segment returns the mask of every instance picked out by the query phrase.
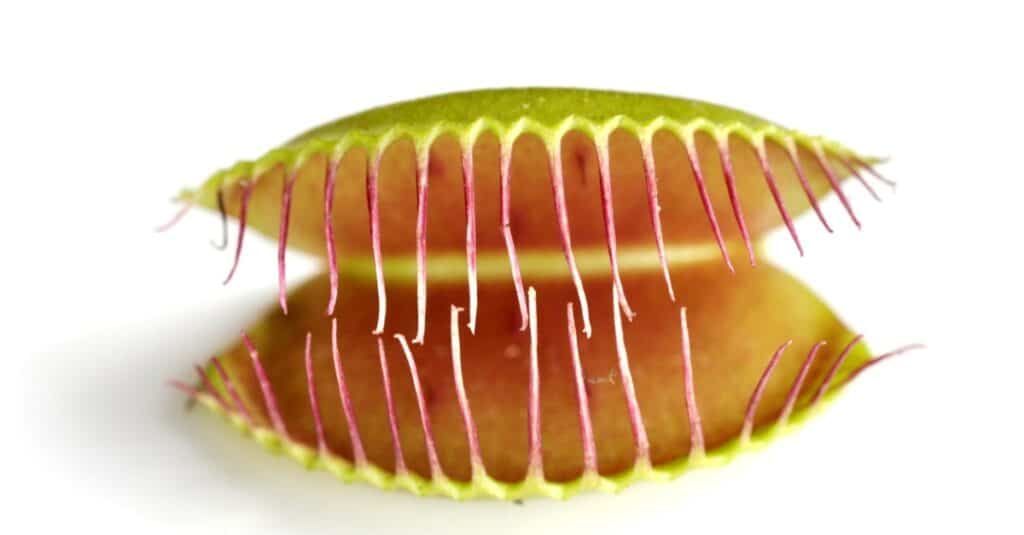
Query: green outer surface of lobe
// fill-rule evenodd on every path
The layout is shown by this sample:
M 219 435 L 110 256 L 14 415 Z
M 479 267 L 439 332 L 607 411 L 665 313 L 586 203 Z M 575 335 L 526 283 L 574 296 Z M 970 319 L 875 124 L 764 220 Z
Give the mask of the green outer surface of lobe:
M 659 117 L 668 117 L 684 123 L 699 119 L 718 124 L 739 123 L 755 129 L 771 125 L 768 121 L 741 111 L 705 102 L 658 95 L 584 89 L 540 88 L 482 90 L 440 95 L 375 108 L 322 125 L 299 136 L 286 144 L 296 147 L 313 138 L 338 138 L 350 131 L 362 131 L 372 134 L 385 132 L 397 125 L 407 125 L 413 128 L 426 130 L 440 124 L 471 124 L 484 116 L 505 124 L 511 124 L 523 117 L 528 117 L 542 124 L 556 125 L 570 115 L 575 115 L 600 124 L 617 116 L 626 115 L 639 123 L 648 123 Z

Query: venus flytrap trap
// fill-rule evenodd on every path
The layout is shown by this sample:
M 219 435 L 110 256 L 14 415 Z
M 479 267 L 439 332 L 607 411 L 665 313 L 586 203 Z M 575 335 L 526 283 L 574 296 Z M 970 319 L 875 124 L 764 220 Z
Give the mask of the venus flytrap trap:
M 573 89 L 512 89 L 450 94 L 382 107 L 318 127 L 250 162 L 240 162 L 179 197 L 184 205 L 171 224 L 193 205 L 216 210 L 239 221 L 229 281 L 238 268 L 247 227 L 278 239 L 279 305 L 203 368 L 196 384 L 173 383 L 271 449 L 350 481 L 460 499 L 481 496 L 515 499 L 536 494 L 564 498 L 586 489 L 617 490 L 639 479 L 668 479 L 691 468 L 719 464 L 801 423 L 864 369 L 914 346 L 876 357 L 820 300 L 793 278 L 757 258 L 759 240 L 781 222 L 803 255 L 793 218 L 811 208 L 827 232 L 833 229 L 817 201 L 834 191 L 853 225 L 861 226 L 841 181 L 853 177 L 872 197 L 879 198 L 869 179 L 892 185 L 872 167 L 880 160 L 735 110 L 701 102 L 659 96 Z M 290 292 L 286 286 L 285 265 L 288 246 L 325 258 L 327 271 Z

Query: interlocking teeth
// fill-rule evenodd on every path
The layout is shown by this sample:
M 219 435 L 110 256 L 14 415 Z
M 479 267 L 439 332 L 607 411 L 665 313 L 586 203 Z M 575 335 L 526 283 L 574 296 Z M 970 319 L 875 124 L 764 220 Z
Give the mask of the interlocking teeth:
M 831 366 L 822 382 L 819 386 L 809 404 L 812 406 L 817 404 L 819 400 L 823 397 L 833 379 L 846 359 L 852 349 L 863 339 L 863 335 L 856 335 L 844 348 Z
M 211 246 L 218 250 L 222 251 L 226 249 L 228 245 L 228 218 L 225 204 L 223 188 L 222 187 L 217 189 L 216 197 L 217 207 L 219 212 L 221 224 L 221 235 L 219 243 L 212 240 L 210 242 Z
M 389 427 L 391 434 L 395 464 L 395 471 L 397 475 L 402 475 L 408 472 L 404 457 L 398 428 L 397 417 L 392 391 L 388 365 L 382 337 L 377 337 L 378 354 L 380 363 Z
M 463 310 L 452 304 L 450 316 L 451 356 L 452 360 L 455 388 L 459 407 L 466 430 L 472 474 L 472 480 L 478 480 L 487 476 L 483 461 L 479 443 L 478 432 L 471 410 L 464 383 L 461 356 L 461 344 L 459 330 L 459 313 Z
M 819 351 L 826 343 L 825 341 L 818 341 L 810 350 L 800 369 L 796 379 L 794 381 L 788 393 L 782 410 L 778 418 L 776 426 L 784 427 L 788 424 L 789 418 L 795 406 L 803 384 L 812 365 Z
M 416 267 L 417 303 L 417 327 L 416 334 L 412 342 L 416 344 L 423 344 L 426 329 L 427 271 L 426 263 L 427 247 L 427 236 L 426 232 L 427 218 L 427 198 L 429 159 L 429 146 L 420 150 L 417 160 L 417 180 L 416 184 L 417 196 L 416 241 L 416 254 L 417 262 Z
M 270 382 L 260 361 L 259 354 L 246 333 L 243 332 L 241 336 L 244 344 L 249 353 L 254 371 L 257 377 L 267 412 L 272 424 L 274 431 L 282 437 L 286 438 L 289 436 Z
M 202 389 L 212 395 L 218 404 L 226 411 L 230 411 L 232 408 L 225 400 L 221 393 L 213 385 L 206 371 L 200 365 L 195 365 L 194 368 L 200 379 Z
M 887 185 L 892 188 L 896 188 L 897 184 L 896 182 L 887 178 L 878 172 L 876 168 L 868 163 L 863 159 L 855 155 L 850 158 L 858 165 L 858 166 L 868 171 L 868 172 Z
M 540 388 L 538 356 L 537 309 L 536 300 L 536 290 L 531 286 L 528 291 L 529 311 L 529 335 L 530 339 L 529 360 L 528 415 L 528 430 L 529 452 L 527 473 L 529 477 L 543 478 L 540 417 Z
M 599 164 L 600 186 L 602 210 L 610 265 L 615 289 L 619 296 L 623 312 L 630 321 L 635 315 L 628 303 L 623 286 L 619 270 L 615 224 L 614 208 L 612 196 L 611 173 L 608 151 L 608 138 L 598 138 L 595 144 Z
M 282 192 L 282 200 L 278 246 L 277 256 L 278 268 L 279 305 L 286 316 L 288 312 L 287 301 L 286 263 L 286 252 L 288 237 L 292 200 L 292 193 L 297 177 L 298 170 L 294 170 L 285 181 Z
M 639 403 L 636 394 L 622 327 L 621 312 L 618 292 L 612 287 L 612 312 L 616 352 L 618 359 L 618 367 L 626 399 L 626 404 L 632 430 L 636 451 L 636 458 L 638 463 L 644 466 L 650 466 L 650 446 Z
M 528 322 L 528 313 L 526 299 L 521 270 L 511 229 L 511 167 L 513 142 L 506 142 L 501 145 L 500 154 L 500 217 L 502 233 L 510 264 L 516 296 L 520 311 L 521 323 L 521 330 L 526 330 Z
M 239 264 L 247 223 L 247 219 L 248 209 L 253 187 L 252 184 L 247 181 L 242 183 L 240 187 L 241 195 L 239 214 L 238 218 L 239 226 L 237 241 L 232 266 L 227 276 L 223 282 L 224 285 L 228 284 L 234 276 Z
M 423 431 L 431 479 L 435 480 L 444 477 L 443 470 L 440 463 L 433 434 L 430 416 L 414 357 L 406 338 L 401 334 L 394 334 L 395 338 L 399 343 L 405 357 L 411 378 L 421 424 Z
M 753 241 L 742 206 L 729 140 L 734 131 L 698 126 L 693 129 L 672 130 L 681 142 L 711 234 L 728 270 L 735 272 L 720 223 L 716 215 L 696 142 L 696 134 L 705 130 L 714 141 L 728 199 L 742 241 L 751 265 L 757 265 Z M 833 232 L 811 187 L 794 137 L 770 132 L 743 133 L 756 156 L 758 165 L 779 214 L 800 255 L 805 252 L 769 159 L 766 146 L 769 139 L 783 150 L 813 211 L 827 232 Z M 426 334 L 428 284 L 427 211 L 432 141 L 439 135 L 436 131 L 425 140 L 414 139 L 416 186 L 415 245 L 417 298 L 417 323 L 410 342 L 422 345 Z M 473 150 L 480 133 L 479 128 L 463 138 L 460 143 L 466 228 L 465 244 L 468 303 L 467 328 L 475 334 L 480 307 L 478 285 L 478 250 L 475 165 Z M 555 211 L 556 228 L 570 277 L 576 289 L 584 336 L 591 335 L 590 311 L 571 236 L 561 147 L 562 135 L 547 142 L 548 168 Z M 379 194 L 382 159 L 390 144 L 376 145 L 367 143 L 368 157 L 365 186 L 371 251 L 378 296 L 378 315 L 372 334 L 381 335 L 386 326 L 387 300 L 382 247 L 381 203 Z M 635 316 L 625 293 L 619 260 L 611 171 L 610 136 L 606 125 L 591 136 L 598 163 L 601 210 L 610 271 L 625 316 L 630 320 Z M 526 330 L 529 317 L 524 280 L 511 224 L 511 170 L 513 147 L 520 134 L 499 135 L 499 170 L 500 232 L 505 245 L 521 319 L 521 330 Z M 837 162 L 876 199 L 881 198 L 861 171 L 865 170 L 887 185 L 895 186 L 858 155 L 826 148 L 822 141 L 801 139 L 801 146 L 824 176 L 856 227 L 862 226 L 829 160 Z M 651 130 L 637 133 L 643 166 L 649 216 L 653 232 L 654 248 L 670 300 L 675 301 L 658 195 L 658 180 Z M 336 148 L 326 160 L 323 208 L 323 229 L 331 290 L 324 314 L 332 317 L 338 298 L 339 263 L 334 224 L 334 204 L 340 162 L 347 150 L 359 144 L 348 143 L 342 148 Z M 262 177 L 249 166 L 244 177 L 224 184 L 224 177 L 215 193 L 224 234 L 220 248 L 227 246 L 227 211 L 225 207 L 225 188 L 234 187 L 238 193 L 238 235 L 232 263 L 224 285 L 232 279 L 239 266 L 254 187 Z M 278 270 L 278 300 L 283 313 L 288 314 L 286 261 L 294 188 L 306 157 L 290 165 L 281 190 L 277 256 Z M 170 220 L 156 228 L 162 232 L 172 227 L 187 214 L 194 201 L 185 198 L 183 205 Z
M 336 176 L 339 163 L 329 161 L 325 172 L 324 201 L 324 227 L 330 288 L 330 293 L 326 311 L 326 315 L 333 316 L 337 300 L 339 280 L 335 240 L 334 239 L 333 216 L 334 195 L 336 182 Z
M 745 221 L 738 194 L 736 188 L 735 179 L 731 157 L 728 145 L 728 136 L 721 136 L 717 144 L 729 199 L 737 225 L 739 229 L 744 245 L 747 251 L 751 266 L 756 266 L 756 261 L 753 246 Z
M 840 156 L 835 157 L 846 170 L 860 182 L 865 189 L 876 201 L 881 202 L 881 198 L 875 190 L 865 179 L 860 173 L 847 159 Z
M 469 311 L 469 317 L 467 326 L 471 333 L 475 333 L 478 305 L 476 220 L 475 183 L 473 163 L 473 150 L 476 140 L 470 140 L 462 149 L 465 212 L 466 224 L 466 250 Z
M 828 181 L 832 189 L 837 196 L 847 212 L 849 216 L 857 228 L 861 228 L 861 224 L 854 211 L 845 193 L 842 189 L 836 176 L 831 166 L 828 162 L 821 145 L 816 143 L 813 147 L 813 155 L 818 164 L 823 170 Z
M 896 356 L 912 351 L 924 349 L 926 346 L 922 344 L 910 344 L 881 355 L 870 360 L 864 363 L 847 375 L 839 387 L 844 386 L 849 383 L 866 370 L 884 361 Z
M 310 406 L 313 419 L 318 451 L 324 453 L 328 452 L 328 447 L 326 442 L 317 393 L 312 360 L 311 353 L 312 334 L 307 332 L 305 340 L 304 361 Z
M 769 164 L 764 143 L 756 144 L 756 152 L 759 164 L 773 199 L 787 229 L 798 250 L 800 256 L 804 256 L 804 251 L 797 233 L 788 211 L 778 189 L 777 182 Z
M 383 261 L 381 247 L 378 183 L 381 160 L 383 153 L 383 149 L 370 164 L 367 177 L 366 189 L 369 218 L 370 237 L 378 295 L 378 318 L 373 334 L 379 335 L 383 332 L 385 323 L 387 302 L 383 271 Z
M 244 332 L 242 340 L 262 396 L 268 424 L 254 420 L 218 357 L 211 358 L 213 369 L 196 367 L 199 378 L 198 387 L 171 380 L 171 385 L 192 398 L 205 394 L 226 413 L 239 416 L 245 424 L 255 429 L 269 429 L 282 441 L 294 443 L 283 420 L 273 388 L 263 367 L 257 349 Z M 537 293 L 531 286 L 528 291 L 530 349 L 527 408 L 529 449 L 526 479 L 542 485 L 559 485 L 545 480 L 542 460 Z M 606 481 L 598 471 L 597 452 L 585 380 L 580 357 L 573 303 L 566 304 L 566 321 L 583 451 L 583 479 Z M 463 377 L 460 328 L 460 307 L 450 308 L 450 345 L 455 392 L 468 440 L 472 482 L 494 484 L 483 461 L 478 435 Z M 633 470 L 659 470 L 651 465 L 650 447 L 635 389 L 623 332 L 621 305 L 613 302 L 612 310 L 617 360 L 635 445 L 636 456 Z M 685 415 L 690 432 L 689 462 L 700 462 L 706 456 L 704 437 L 697 401 L 686 307 L 680 309 L 680 341 Z M 337 318 L 331 318 L 331 350 L 342 410 L 352 446 L 352 465 L 357 472 L 380 471 L 367 458 L 357 422 L 338 348 Z M 429 472 L 428 482 L 451 484 L 439 461 L 430 418 L 413 353 L 404 335 L 394 334 L 408 365 L 424 435 Z M 395 402 L 383 338 L 375 337 L 383 381 L 384 399 L 395 464 L 394 478 L 415 478 L 406 463 L 400 438 Z M 918 344 L 909 345 L 868 360 L 847 374 L 842 384 L 833 387 L 832 382 L 851 351 L 863 338 L 857 334 L 840 352 L 805 406 L 813 408 L 830 389 L 844 386 L 867 369 L 894 356 L 924 347 Z M 304 339 L 303 363 L 315 436 L 315 456 L 338 458 L 327 444 L 312 357 L 312 332 L 307 332 Z M 776 350 L 761 374 L 747 405 L 738 439 L 741 445 L 749 442 L 754 430 L 757 408 L 772 373 L 786 349 L 793 343 L 789 339 Z M 811 368 L 825 341 L 819 341 L 809 350 L 787 392 L 782 410 L 770 426 L 775 429 L 787 428 Z M 220 376 L 221 388 L 216 387 L 210 375 L 214 369 Z M 612 300 L 618 300 L 618 292 L 612 287 Z
M 740 436 L 741 441 L 745 442 L 748 441 L 752 434 L 756 412 L 768 380 L 786 349 L 793 343 L 793 340 L 787 340 L 775 351 L 761 375 L 756 385 L 748 403 Z
M 194 206 L 195 203 L 188 201 L 183 201 L 181 206 L 170 219 L 154 228 L 154 232 L 161 233 L 166 232 L 178 224 L 188 213 Z
M 824 216 L 819 204 L 816 196 L 807 178 L 797 150 L 795 142 L 791 139 L 787 139 L 785 145 L 786 153 L 788 158 L 796 173 L 802 189 L 803 189 L 813 210 L 824 227 L 829 233 L 833 233 L 833 230 Z
M 251 425 L 255 422 L 247 406 L 243 401 L 235 386 L 233 381 L 222 364 L 219 357 L 214 356 L 211 360 L 220 377 L 222 382 L 233 401 L 235 410 L 240 414 L 246 422 Z
M 690 457 L 703 457 L 705 452 L 702 425 L 695 392 L 689 333 L 685 306 L 680 311 L 683 382 L 690 433 L 691 442 Z
M 692 136 L 685 140 L 684 144 L 688 159 L 694 178 L 699 195 L 707 217 L 715 240 L 721 253 L 723 260 L 730 272 L 736 272 L 729 257 L 724 241 L 707 189 L 703 173 L 701 169 L 699 158 Z
M 368 462 L 358 426 L 354 408 L 348 388 L 338 345 L 337 318 L 331 318 L 331 350 L 339 394 L 353 453 L 353 462 L 356 467 L 365 466 Z
M 583 333 L 588 339 L 591 335 L 590 314 L 586 294 L 573 252 L 569 226 L 568 210 L 566 204 L 560 143 L 556 143 L 549 147 L 549 170 L 555 206 L 555 214 L 564 255 L 570 272 L 570 276 L 577 293 L 583 322 Z
M 578 414 L 581 431 L 581 436 L 583 447 L 584 471 L 584 477 L 598 475 L 598 470 L 596 448 L 585 381 L 580 360 L 579 345 L 574 311 L 572 303 L 567 303 L 567 325 L 569 345 L 571 353 L 578 408 Z
M 661 208 L 658 198 L 657 176 L 651 137 L 645 137 L 641 142 L 641 147 L 648 201 L 648 207 L 660 265 L 662 270 L 670 300 L 675 301 L 675 296 L 668 263 L 666 255 L 660 214 Z

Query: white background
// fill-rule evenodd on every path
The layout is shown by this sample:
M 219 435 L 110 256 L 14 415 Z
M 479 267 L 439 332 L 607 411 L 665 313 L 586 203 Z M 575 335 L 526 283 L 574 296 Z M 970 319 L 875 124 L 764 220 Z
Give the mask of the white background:
M 412 7 L 360 1 L 352 8 L 291 3 L 157 7 L 138 2 L 5 3 L 0 12 L 0 164 L 2 190 L 3 360 L 1 521 L 6 531 L 141 533 L 552 533 L 871 532 L 942 530 L 1021 533 L 1021 414 L 1020 248 L 1022 109 L 1020 14 L 977 1 L 954 7 L 900 8 L 895 2 L 789 5 L 776 2 L 696 8 L 677 3 L 511 2 L 454 6 L 434 1 Z M 151 231 L 175 209 L 167 201 L 181 186 L 198 184 L 214 169 L 260 152 L 312 125 L 371 106 L 451 90 L 511 85 L 583 86 L 657 92 L 704 99 L 738 107 L 893 159 L 883 170 L 902 184 L 877 205 L 856 188 L 849 189 L 865 223 L 861 233 L 844 223 L 834 198 L 825 203 L 838 231 L 828 238 L 813 219 L 799 220 L 809 255 L 797 260 L 785 235 L 775 235 L 774 257 L 818 289 L 830 304 L 880 349 L 921 341 L 930 347 L 873 370 L 820 418 L 766 450 L 667 484 L 641 484 L 615 496 L 593 494 L 566 501 L 458 503 L 341 484 L 324 473 L 305 473 L 289 460 L 272 457 L 204 411 L 187 413 L 165 379 L 191 378 L 189 367 L 222 344 L 274 299 L 274 246 L 253 236 L 232 286 L 219 285 L 230 259 L 206 244 L 220 232 L 215 216 L 194 213 L 169 235 Z M 308 276 L 314 264 L 293 260 L 292 277 Z

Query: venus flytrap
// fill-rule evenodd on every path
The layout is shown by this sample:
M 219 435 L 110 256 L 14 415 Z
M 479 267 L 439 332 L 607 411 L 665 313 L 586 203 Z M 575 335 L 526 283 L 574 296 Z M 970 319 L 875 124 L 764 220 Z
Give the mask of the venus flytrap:
M 803 285 L 757 257 L 757 242 L 781 222 L 803 255 L 793 218 L 812 208 L 827 232 L 832 231 L 817 200 L 834 191 L 854 225 L 861 226 L 840 181 L 852 177 L 878 199 L 869 177 L 891 185 L 872 168 L 879 160 L 738 111 L 702 102 L 660 96 L 574 89 L 513 89 L 455 93 L 382 107 L 320 126 L 249 162 L 240 162 L 179 196 L 185 207 L 166 228 L 194 205 L 219 211 L 240 223 L 230 276 L 237 271 L 247 227 L 278 239 L 279 305 L 200 371 L 197 384 L 173 383 L 271 448 L 351 480 L 428 495 L 514 499 L 535 494 L 564 498 L 586 489 L 617 490 L 638 479 L 667 479 L 695 467 L 716 465 L 801 423 L 861 371 L 892 354 L 877 357 Z M 288 247 L 325 258 L 326 272 L 289 292 L 284 279 Z

